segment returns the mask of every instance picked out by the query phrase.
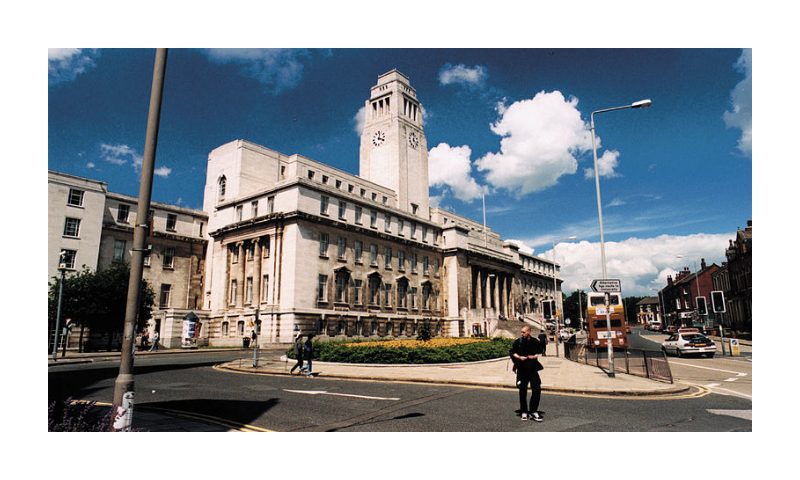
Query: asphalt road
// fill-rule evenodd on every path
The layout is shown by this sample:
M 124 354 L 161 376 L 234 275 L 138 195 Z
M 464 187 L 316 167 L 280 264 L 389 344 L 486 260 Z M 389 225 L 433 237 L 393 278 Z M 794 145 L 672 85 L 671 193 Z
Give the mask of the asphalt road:
M 203 414 L 234 424 L 249 425 L 272 431 L 425 432 L 591 431 L 618 432 L 648 432 L 663 431 L 702 432 L 752 431 L 751 400 L 740 396 L 716 394 L 701 385 L 686 394 L 669 397 L 609 397 L 544 394 L 539 408 L 545 412 L 545 423 L 521 422 L 515 411 L 518 406 L 517 391 L 508 389 L 476 388 L 407 383 L 341 380 L 322 377 L 314 378 L 239 374 L 215 369 L 214 365 L 236 358 L 236 352 L 180 354 L 135 360 L 136 405 L 141 408 L 151 407 Z M 110 402 L 119 362 L 112 361 L 49 367 L 49 394 L 51 398 L 70 396 L 76 399 Z
M 752 355 L 748 353 L 741 356 L 735 357 L 717 355 L 712 359 L 701 356 L 680 358 L 673 356 L 667 357 L 675 381 L 709 388 L 716 393 L 723 395 L 732 395 L 752 400 L 753 370 Z M 661 351 L 661 343 L 667 336 L 659 333 L 649 332 L 639 328 L 634 328 L 630 337 L 631 347 L 657 351 Z

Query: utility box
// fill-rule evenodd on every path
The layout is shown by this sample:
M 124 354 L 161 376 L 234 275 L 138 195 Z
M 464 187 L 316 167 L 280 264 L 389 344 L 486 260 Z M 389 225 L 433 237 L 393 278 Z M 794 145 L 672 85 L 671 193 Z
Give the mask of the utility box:
M 730 342 L 730 351 L 732 356 L 739 356 L 739 343 L 737 339 L 731 339 Z

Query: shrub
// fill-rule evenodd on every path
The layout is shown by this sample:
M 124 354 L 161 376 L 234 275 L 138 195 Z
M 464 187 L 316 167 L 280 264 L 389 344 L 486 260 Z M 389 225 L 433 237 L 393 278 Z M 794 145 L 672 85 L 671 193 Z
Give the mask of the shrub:
M 424 342 L 416 340 L 384 340 L 376 341 L 356 340 L 314 341 L 314 359 L 322 361 L 343 363 L 406 364 L 425 364 L 470 362 L 504 357 L 508 355 L 513 339 L 498 338 L 489 339 L 469 339 L 439 338 Z M 293 359 L 293 353 L 286 353 Z

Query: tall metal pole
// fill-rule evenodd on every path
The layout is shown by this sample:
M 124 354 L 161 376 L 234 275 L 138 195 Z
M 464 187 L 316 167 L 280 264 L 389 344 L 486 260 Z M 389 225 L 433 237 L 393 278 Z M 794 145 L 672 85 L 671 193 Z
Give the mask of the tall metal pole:
M 54 362 L 57 360 L 57 355 L 59 336 L 60 321 L 62 301 L 63 287 L 64 282 L 65 278 L 65 268 L 59 268 L 61 275 L 59 286 L 58 302 L 57 309 L 57 315 L 55 327 L 54 338 L 53 352 L 52 353 Z M 66 344 L 65 347 L 66 350 Z
M 129 410 L 133 405 L 132 397 L 134 389 L 133 368 L 133 359 L 137 313 L 139 309 L 143 267 L 143 253 L 147 236 L 154 167 L 167 56 L 167 49 L 157 49 L 156 53 L 141 175 L 136 224 L 134 228 L 133 247 L 129 281 L 119 374 L 115 382 L 113 405 L 117 416 L 124 416 L 128 421 L 122 424 L 117 421 L 114 426 L 114 430 L 129 430 L 133 412 L 123 412 L 122 406 L 126 405 Z
M 651 101 L 647 99 L 628 105 L 595 111 L 591 113 L 590 119 L 594 164 L 594 170 L 598 213 L 600 237 L 601 257 L 603 279 L 608 278 L 607 273 L 605 252 L 601 201 L 597 160 L 594 117 L 594 113 L 600 113 L 630 108 L 643 108 L 651 106 Z M 615 371 L 613 357 L 613 348 L 611 335 L 610 318 L 610 313 L 608 303 L 608 295 L 606 295 L 606 309 L 607 313 L 606 317 L 607 329 L 607 347 L 609 362 L 609 376 L 615 377 Z

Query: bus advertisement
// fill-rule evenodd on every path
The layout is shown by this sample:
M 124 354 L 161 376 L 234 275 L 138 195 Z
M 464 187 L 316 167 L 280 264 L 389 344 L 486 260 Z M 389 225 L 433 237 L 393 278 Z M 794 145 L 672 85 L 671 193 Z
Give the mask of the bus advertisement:
M 610 320 L 612 347 L 617 348 L 628 348 L 627 332 L 624 317 L 624 310 L 621 293 L 611 293 L 589 292 L 587 298 L 586 320 L 587 342 L 587 348 L 608 348 L 608 341 L 609 333 L 607 325 L 607 313 Z M 608 305 L 606 305 L 606 295 L 608 295 Z

